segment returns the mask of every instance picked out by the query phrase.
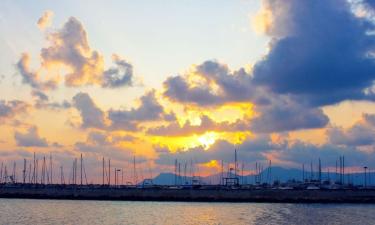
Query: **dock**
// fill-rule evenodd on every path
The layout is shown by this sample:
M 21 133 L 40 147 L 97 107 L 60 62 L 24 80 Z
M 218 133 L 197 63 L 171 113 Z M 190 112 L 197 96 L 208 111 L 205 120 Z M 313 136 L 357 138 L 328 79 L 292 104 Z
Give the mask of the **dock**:
M 20 198 L 43 199 L 58 199 L 81 200 L 121 200 L 126 201 L 130 200 L 135 201 L 161 201 L 214 202 L 270 202 L 293 203 L 375 203 L 375 189 L 316 189 L 312 190 L 304 189 L 257 189 L 209 186 L 193 187 L 181 187 L 161 186 L 149 187 L 145 188 L 139 187 L 115 187 L 96 185 L 40 185 L 28 186 L 21 185 L 4 185 L 0 186 L 0 198 Z

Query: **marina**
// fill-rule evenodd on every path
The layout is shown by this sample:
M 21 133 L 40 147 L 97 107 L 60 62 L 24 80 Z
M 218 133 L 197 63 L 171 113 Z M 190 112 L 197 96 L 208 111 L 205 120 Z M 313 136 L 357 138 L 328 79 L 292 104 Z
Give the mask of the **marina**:
M 156 182 L 159 176 L 147 178 L 137 181 L 137 164 L 134 157 L 133 164 L 133 171 L 129 171 L 133 176 L 135 182 L 124 182 L 122 170 L 117 168 L 111 168 L 111 161 L 106 162 L 102 158 L 102 165 L 101 184 L 95 183 L 89 183 L 82 154 L 79 159 L 73 159 L 73 164 L 70 175 L 65 179 L 62 165 L 60 168 L 59 179 L 53 176 L 53 165 L 52 154 L 47 160 L 45 156 L 41 157 L 42 167 L 38 167 L 39 161 L 35 153 L 33 159 L 28 168 L 26 158 L 23 166 L 21 179 L 17 179 L 16 163 L 13 163 L 13 171 L 9 174 L 6 166 L 0 168 L 0 198 L 59 199 L 86 200 L 123 200 L 146 201 L 175 201 L 238 202 L 274 202 L 297 203 L 375 203 L 375 188 L 372 184 L 370 179 L 373 174 L 369 173 L 366 166 L 364 172 L 358 176 L 363 177 L 362 183 L 354 183 L 353 174 L 345 173 L 345 156 L 340 156 L 338 166 L 333 174 L 322 173 L 321 159 L 318 160 L 317 172 L 313 170 L 313 164 L 311 163 L 310 173 L 306 173 L 303 164 L 301 178 L 282 181 L 273 177 L 272 172 L 275 168 L 271 167 L 271 160 L 268 168 L 264 169 L 261 164 L 256 163 L 255 174 L 251 174 L 253 182 L 249 182 L 243 171 L 239 170 L 236 150 L 234 150 L 234 162 L 229 163 L 228 171 L 224 171 L 223 165 L 221 173 L 212 176 L 219 179 L 215 182 L 204 177 L 195 176 L 193 162 L 191 166 L 191 173 L 188 177 L 186 165 L 182 175 L 180 163 L 175 159 L 175 173 L 165 174 L 172 184 Z M 115 174 L 111 181 L 111 173 L 112 169 Z

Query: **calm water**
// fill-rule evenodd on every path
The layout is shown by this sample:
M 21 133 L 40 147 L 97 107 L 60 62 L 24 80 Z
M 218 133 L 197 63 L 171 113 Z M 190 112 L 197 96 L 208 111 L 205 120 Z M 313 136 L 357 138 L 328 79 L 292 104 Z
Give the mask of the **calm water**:
M 131 202 L 109 201 L 84 201 L 54 200 L 32 200 L 10 199 L 0 199 L 0 224 L 91 224 L 161 224 L 165 225 L 172 224 L 273 224 L 277 225 L 282 224 L 296 224 L 300 225 L 307 224 L 354 224 L 358 225 L 375 224 L 375 205 L 355 205 L 347 204 L 343 205 L 331 204 L 271 204 L 249 203 L 185 203 L 163 202 Z

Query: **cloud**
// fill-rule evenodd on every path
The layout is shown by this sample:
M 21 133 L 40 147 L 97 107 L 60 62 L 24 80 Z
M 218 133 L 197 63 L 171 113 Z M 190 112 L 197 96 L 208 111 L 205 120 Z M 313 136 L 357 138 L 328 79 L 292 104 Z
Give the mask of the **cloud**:
M 295 166 L 299 167 L 302 164 L 308 164 L 313 161 L 316 162 L 320 157 L 324 167 L 335 166 L 336 160 L 344 154 L 347 166 L 358 166 L 358 162 L 368 165 L 375 163 L 373 156 L 374 150 L 367 152 L 352 146 L 339 146 L 328 143 L 321 145 L 316 145 L 299 141 L 289 141 L 286 139 L 276 143 L 272 141 L 269 135 L 259 135 L 254 138 L 245 140 L 241 145 L 234 145 L 224 140 L 219 140 L 208 149 L 206 150 L 202 147 L 197 147 L 185 150 L 179 150 L 176 152 L 171 152 L 168 148 L 160 146 L 154 146 L 158 156 L 155 162 L 160 165 L 173 165 L 175 160 L 188 162 L 193 161 L 197 163 L 206 163 L 212 160 L 234 163 L 234 149 L 237 149 L 239 162 L 249 164 L 255 164 L 257 162 L 267 163 L 268 160 L 272 160 L 272 165 L 289 166 Z
M 140 106 L 128 110 L 124 109 L 111 109 L 108 111 L 104 111 L 98 107 L 90 96 L 86 93 L 79 93 L 74 96 L 72 105 L 80 112 L 82 121 L 81 128 L 96 128 L 109 131 L 114 130 L 125 130 L 136 131 L 140 129 L 139 125 L 144 122 L 161 121 L 173 121 L 176 119 L 173 112 L 165 112 L 164 108 L 158 101 L 155 95 L 155 91 L 150 91 L 140 98 Z
M 35 98 L 35 105 L 34 103 L 35 108 L 40 109 L 45 109 L 58 110 L 67 109 L 72 107 L 71 103 L 66 100 L 65 100 L 61 102 L 50 102 L 49 100 L 49 96 L 47 95 L 43 92 L 39 90 L 35 89 L 31 91 L 31 95 Z
M 42 80 L 40 71 L 32 71 L 30 67 L 30 55 L 27 53 L 23 53 L 21 57 L 17 63 L 16 66 L 19 72 L 22 77 L 22 81 L 24 84 L 28 84 L 32 87 L 36 89 L 44 89 L 42 90 L 50 89 L 54 89 L 56 88 L 58 83 L 57 79 Z
M 192 72 L 184 75 L 185 76 L 179 76 L 169 77 L 164 83 L 164 96 L 173 101 L 193 104 L 201 106 L 216 105 L 231 102 L 248 101 L 253 98 L 256 93 L 255 87 L 252 86 L 251 77 L 243 68 L 237 71 L 231 72 L 226 65 L 220 63 L 215 61 L 206 61 L 201 64 L 194 67 Z M 195 78 L 196 82 L 192 82 Z
M 123 59 L 119 56 L 115 54 L 112 57 L 113 62 L 115 63 L 117 67 L 113 67 L 105 71 L 104 70 L 103 78 L 103 82 L 102 86 L 105 87 L 113 88 L 117 88 L 125 86 L 132 86 L 133 80 L 133 66 L 125 60 Z
M 340 156 L 345 156 L 345 166 L 352 166 L 371 165 L 375 162 L 372 156 L 375 152 L 368 152 L 362 151 L 354 147 L 338 146 L 330 144 L 320 145 L 315 145 L 301 142 L 297 142 L 284 149 L 276 150 L 277 155 L 276 158 L 281 161 L 285 161 L 297 166 L 301 165 L 302 163 L 307 164 L 313 161 L 316 162 L 320 158 L 322 159 L 323 167 L 328 167 L 326 166 L 334 167 L 336 162 Z
M 88 41 L 87 34 L 81 22 L 71 16 L 61 29 L 48 35 L 49 46 L 41 50 L 42 64 L 47 67 L 51 64 L 61 64 L 67 67 L 72 71 L 65 76 L 65 83 L 69 86 L 75 86 L 101 83 L 104 69 L 104 63 L 103 56 L 98 52 L 90 48 Z
M 349 128 L 346 129 L 338 127 L 332 127 L 327 130 L 327 135 L 330 142 L 335 145 L 356 146 L 360 146 L 373 145 L 375 142 L 375 119 L 374 121 L 375 115 L 363 114 L 361 120 Z
M 15 100 L 10 101 L 0 100 L 0 122 L 4 121 L 5 119 L 14 118 L 17 114 L 21 113 L 25 113 L 29 109 L 29 105 L 23 101 Z
M 200 117 L 201 123 L 198 125 L 191 125 L 190 121 L 186 121 L 182 126 L 176 121 L 173 122 L 168 125 L 164 125 L 148 129 L 147 133 L 151 135 L 162 136 L 189 136 L 195 134 L 202 134 L 208 131 L 225 132 L 231 132 L 244 131 L 249 130 L 250 126 L 247 122 L 239 120 L 232 123 L 226 122 L 221 122 L 217 123 L 209 117 L 205 115 Z
M 88 35 L 81 22 L 74 17 L 70 17 L 62 28 L 46 33 L 48 45 L 41 49 L 40 55 L 41 61 L 41 65 L 39 69 L 34 71 L 29 67 L 30 55 L 24 52 L 17 64 L 17 68 L 23 79 L 23 83 L 27 84 L 36 89 L 56 89 L 62 77 L 64 78 L 65 86 L 74 87 L 90 85 L 97 85 L 106 88 L 116 88 L 120 87 L 131 86 L 133 82 L 133 66 L 125 60 L 114 53 L 112 59 L 115 66 L 106 70 L 103 55 L 98 51 L 91 48 L 88 41 Z M 42 25 L 52 15 L 46 12 L 40 20 Z M 43 81 L 47 74 L 52 77 L 48 81 Z
M 37 23 L 38 27 L 42 30 L 43 30 L 48 27 L 52 24 L 52 20 L 54 13 L 52 11 L 48 10 L 43 13 L 42 17 L 40 17 Z
M 49 100 L 49 98 L 46 94 L 41 91 L 36 90 L 32 90 L 31 95 L 34 97 L 38 98 L 38 100 L 44 102 Z
M 111 138 L 105 132 L 94 131 L 89 133 L 85 142 L 78 142 L 74 145 L 77 150 L 93 155 L 107 157 L 111 158 L 116 161 L 124 161 L 131 162 L 135 153 L 134 150 L 128 148 L 124 148 L 119 145 L 111 140 Z M 137 156 L 138 160 L 145 161 L 145 158 L 141 156 Z
M 265 33 L 271 37 L 270 51 L 264 58 L 255 64 L 253 71 L 254 83 L 265 87 L 271 92 L 279 94 L 288 94 L 293 95 L 301 101 L 311 105 L 318 106 L 332 104 L 345 100 L 372 100 L 374 96 L 368 89 L 372 87 L 375 76 L 375 59 L 368 54 L 375 49 L 375 37 L 367 31 L 375 29 L 374 24 L 357 17 L 352 13 L 350 4 L 343 0 L 326 1 L 322 0 L 314 1 L 306 1 L 292 0 L 287 2 L 279 0 L 263 0 L 263 5 L 272 15 L 272 23 L 268 23 Z
M 212 160 L 230 162 L 234 162 L 234 150 L 237 149 L 239 158 L 244 162 L 249 163 L 261 160 L 267 160 L 266 156 L 262 153 L 264 153 L 271 150 L 276 147 L 271 141 L 268 136 L 261 135 L 253 139 L 249 139 L 240 145 L 234 145 L 224 140 L 218 140 L 211 146 L 205 151 L 204 146 L 192 148 L 187 150 L 179 150 L 176 152 L 172 152 L 168 149 L 160 146 L 156 146 L 156 150 L 158 154 L 158 157 L 155 162 L 162 165 L 170 165 L 174 164 L 175 159 L 182 161 L 190 162 L 192 160 L 198 163 L 206 163 Z
M 48 145 L 47 141 L 45 138 L 41 138 L 38 133 L 38 130 L 36 126 L 32 126 L 34 127 L 30 127 L 26 133 L 15 132 L 14 138 L 15 138 L 17 145 L 17 146 L 28 147 L 47 147 Z
M 297 130 L 302 129 L 309 129 L 325 127 L 329 123 L 329 118 L 324 114 L 322 109 L 318 108 L 310 108 L 305 105 L 302 105 L 294 101 L 289 98 L 283 98 L 279 96 L 275 99 L 273 99 L 271 104 L 265 105 L 256 106 L 255 110 L 260 112 L 260 115 L 251 121 L 250 129 L 255 132 L 265 133 L 274 132 L 280 132 Z
M 229 104 L 233 102 L 245 102 L 254 103 L 259 116 L 251 121 L 247 128 L 252 129 L 257 132 L 275 132 L 317 128 L 324 127 L 329 122 L 328 118 L 321 109 L 312 107 L 292 95 L 275 94 L 261 86 L 254 83 L 253 77 L 242 69 L 231 73 L 227 66 L 214 61 L 207 61 L 194 68 L 194 72 L 190 74 L 168 78 L 164 84 L 165 90 L 164 95 L 173 101 L 181 103 L 186 103 L 201 106 L 219 106 L 223 104 Z M 178 124 L 172 124 L 170 128 L 164 127 L 165 132 L 172 133 L 171 129 L 178 130 Z M 154 133 L 162 132 L 163 128 L 161 126 L 159 129 L 149 130 Z M 185 130 L 189 127 L 186 124 Z M 194 79 L 198 80 L 195 84 Z M 241 127 L 245 127 L 244 123 Z
M 136 108 L 132 108 L 128 110 L 117 110 L 111 109 L 108 113 L 108 117 L 111 122 L 111 129 L 117 129 L 134 130 L 138 128 L 138 122 L 144 122 L 162 120 L 170 120 L 174 119 L 174 114 L 166 113 L 162 105 L 158 101 L 155 95 L 155 91 L 150 91 L 140 98 L 140 105 Z
M 106 126 L 105 123 L 105 113 L 98 107 L 87 93 L 84 93 L 80 92 L 73 97 L 73 105 L 80 113 L 82 120 L 81 128 L 103 128 Z
M 256 104 L 255 108 L 260 116 L 251 122 L 254 129 L 260 132 L 273 132 L 325 127 L 329 122 L 328 118 L 319 107 L 333 104 L 346 100 L 375 100 L 375 89 L 373 85 L 375 74 L 375 40 L 373 32 L 375 25 L 367 19 L 356 16 L 353 12 L 350 3 L 344 0 L 325 1 L 321 0 L 308 2 L 296 0 L 292 0 L 287 2 L 279 0 L 262 0 L 263 6 L 257 22 L 263 32 L 271 38 L 269 46 L 270 50 L 263 58 L 256 63 L 251 74 L 242 69 L 232 72 L 223 64 L 213 61 L 207 61 L 194 67 L 193 71 L 186 74 L 168 78 L 164 83 L 164 95 L 172 101 L 187 104 L 202 106 L 217 106 L 233 102 L 250 102 Z

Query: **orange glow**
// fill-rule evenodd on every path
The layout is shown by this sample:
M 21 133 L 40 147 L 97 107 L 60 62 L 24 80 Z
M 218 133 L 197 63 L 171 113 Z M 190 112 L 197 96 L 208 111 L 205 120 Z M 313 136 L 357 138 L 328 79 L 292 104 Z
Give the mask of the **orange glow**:
M 257 32 L 263 34 L 268 32 L 271 27 L 273 23 L 273 18 L 272 11 L 266 7 L 264 5 L 262 8 L 252 20 L 253 29 Z
M 198 140 L 201 144 L 202 145 L 203 145 L 205 149 L 207 149 L 213 144 L 214 144 L 217 139 L 217 135 L 218 136 L 215 132 L 208 132 L 204 134 L 199 137 Z

